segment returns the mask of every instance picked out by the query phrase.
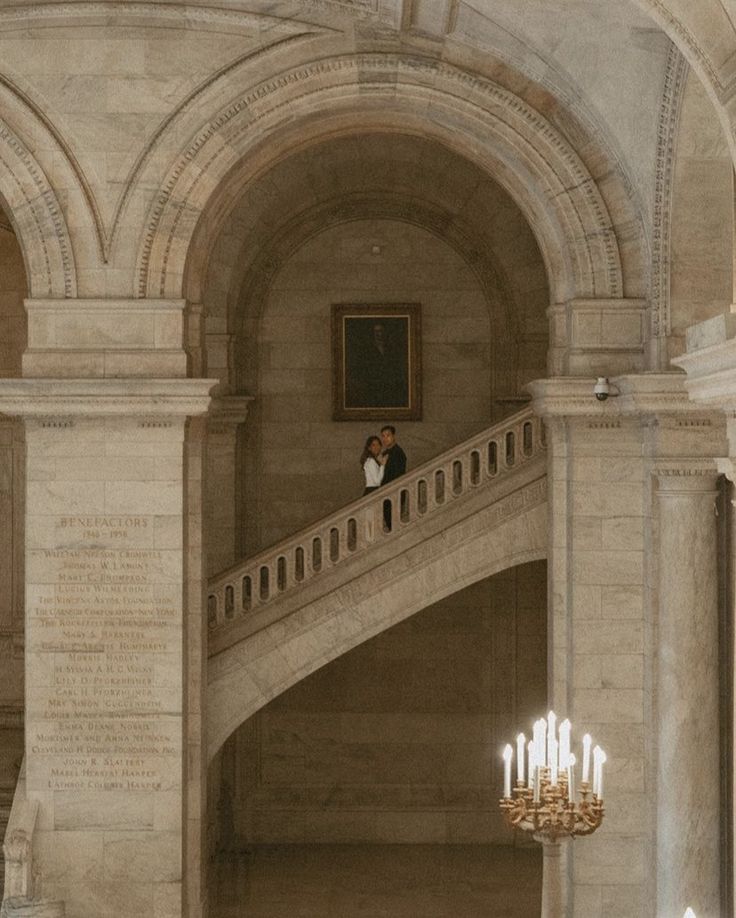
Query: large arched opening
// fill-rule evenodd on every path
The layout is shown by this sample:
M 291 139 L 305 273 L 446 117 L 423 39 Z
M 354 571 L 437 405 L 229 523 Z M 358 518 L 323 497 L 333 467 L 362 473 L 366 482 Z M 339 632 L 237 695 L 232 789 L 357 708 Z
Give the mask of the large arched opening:
M 229 738 L 209 766 L 208 793 L 211 910 L 222 918 L 238 918 L 251 912 L 275 918 L 295 908 L 303 915 L 353 914 L 362 906 L 372 914 L 413 915 L 425 913 L 483 915 L 499 910 L 520 918 L 538 911 L 541 888 L 541 851 L 505 829 L 497 804 L 501 762 L 498 752 L 519 723 L 530 723 L 547 702 L 546 564 L 537 560 L 479 580 L 415 614 L 322 667 L 252 715 Z

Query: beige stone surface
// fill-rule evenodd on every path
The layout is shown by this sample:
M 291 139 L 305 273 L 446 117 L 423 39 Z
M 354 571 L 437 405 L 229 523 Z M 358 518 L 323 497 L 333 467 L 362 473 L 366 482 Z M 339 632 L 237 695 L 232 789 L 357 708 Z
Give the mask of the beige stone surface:
M 132 514 L 152 520 L 145 543 L 157 600 L 177 598 L 177 634 L 156 623 L 172 652 L 141 663 L 151 693 L 130 691 L 136 727 L 173 711 L 178 756 L 165 788 L 121 801 L 114 792 L 41 786 L 67 779 L 30 752 L 28 777 L 39 805 L 36 848 L 52 886 L 72 889 L 68 915 L 143 914 L 200 918 L 207 897 L 201 882 L 205 658 L 203 564 L 214 574 L 243 551 L 337 506 L 354 493 L 350 471 L 361 437 L 330 422 L 323 310 L 335 295 L 427 301 L 427 418 L 403 432 L 413 462 L 515 408 L 521 384 L 551 376 L 537 409 L 550 417 L 549 530 L 545 540 L 540 513 L 515 532 L 490 520 L 483 535 L 468 520 L 442 542 L 440 572 L 414 584 L 413 612 L 437 586 L 501 558 L 521 560 L 525 544 L 549 559 L 550 700 L 585 718 L 610 749 L 608 817 L 600 834 L 577 845 L 568 869 L 568 914 L 590 918 L 662 918 L 688 883 L 707 886 L 695 913 L 715 918 L 714 870 L 733 881 L 732 853 L 702 845 L 694 873 L 670 867 L 677 858 L 659 748 L 696 700 L 713 721 L 715 698 L 659 680 L 664 638 L 659 619 L 685 594 L 704 623 L 698 654 L 727 672 L 730 658 L 714 656 L 713 615 L 695 569 L 680 564 L 682 591 L 671 597 L 653 476 L 664 459 L 684 474 L 717 468 L 732 477 L 734 384 L 730 328 L 733 287 L 733 177 L 736 59 L 736 9 L 732 0 L 625 0 L 615 3 L 526 0 L 295 0 L 123 4 L 20 1 L 0 8 L 0 369 L 3 411 L 34 414 L 33 443 L 25 444 L 17 422 L 0 419 L 0 713 L 14 737 L 26 677 L 27 752 L 51 697 L 68 714 L 73 703 L 60 694 L 72 650 L 41 641 L 43 600 L 54 587 L 80 587 L 76 572 L 47 553 L 82 549 L 57 537 L 58 518 Z M 241 696 L 258 706 L 306 673 L 301 663 L 350 646 L 357 630 L 397 623 L 388 605 L 373 616 L 369 601 L 386 586 L 365 578 L 345 620 L 331 607 L 323 628 L 301 620 L 298 642 L 271 652 L 288 627 L 275 627 L 270 657 L 238 660 Z M 257 399 L 241 433 L 205 433 L 191 422 L 173 454 L 162 422 L 174 399 L 178 418 L 194 410 L 205 374 L 219 380 L 222 395 Z M 92 398 L 97 416 L 135 416 L 147 425 L 123 439 L 114 420 L 67 427 L 67 418 Z M 308 501 L 300 463 L 315 441 L 333 446 Z M 430 817 L 416 823 L 412 839 L 464 832 L 467 826 Z M 601 406 L 591 399 L 593 377 L 608 373 L 621 393 Z M 392 250 L 377 269 L 372 248 L 390 225 Z M 709 744 L 708 814 L 714 818 L 715 745 Z M 697 779 L 694 757 L 679 776 L 686 800 Z M 172 850 L 184 849 L 188 891 L 183 894 Z M 356 825 L 331 821 L 329 831 L 348 836 Z M 99 711 L 116 707 L 115 697 L 97 693 Z M 387 819 L 387 839 L 401 828 Z
M 511 843 L 513 837 L 504 827 L 496 805 L 497 787 L 502 780 L 500 750 L 508 737 L 527 730 L 546 701 L 546 567 L 538 562 L 503 572 L 457 592 L 333 661 L 270 703 L 232 736 L 222 751 L 220 771 L 211 770 L 211 780 L 228 782 L 235 804 L 236 831 L 244 844 L 305 843 Z M 516 646 L 524 648 L 523 661 L 515 653 Z

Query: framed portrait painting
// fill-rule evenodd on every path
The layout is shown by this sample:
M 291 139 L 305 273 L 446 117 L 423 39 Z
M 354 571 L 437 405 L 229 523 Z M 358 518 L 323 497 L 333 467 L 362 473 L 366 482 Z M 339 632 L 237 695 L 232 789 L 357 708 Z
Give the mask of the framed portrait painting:
M 333 386 L 333 419 L 338 420 L 417 420 L 421 418 L 421 308 L 419 304 L 353 305 L 341 304 L 332 306 Z

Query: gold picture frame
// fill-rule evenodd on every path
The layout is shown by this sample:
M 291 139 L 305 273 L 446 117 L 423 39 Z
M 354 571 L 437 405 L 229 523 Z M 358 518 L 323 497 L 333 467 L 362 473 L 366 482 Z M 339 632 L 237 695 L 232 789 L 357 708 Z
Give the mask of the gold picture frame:
M 333 420 L 420 420 L 422 415 L 421 380 L 421 305 L 415 304 L 337 304 L 332 307 L 333 399 Z

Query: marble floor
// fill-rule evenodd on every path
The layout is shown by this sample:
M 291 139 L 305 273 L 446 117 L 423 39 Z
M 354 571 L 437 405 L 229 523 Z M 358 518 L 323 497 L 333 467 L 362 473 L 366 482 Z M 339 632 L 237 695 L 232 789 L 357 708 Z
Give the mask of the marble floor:
M 287 845 L 256 847 L 243 854 L 220 858 L 210 865 L 211 918 L 535 918 L 539 915 L 541 896 L 541 852 L 535 848 L 518 849 L 477 845 L 448 846 L 430 845 Z

